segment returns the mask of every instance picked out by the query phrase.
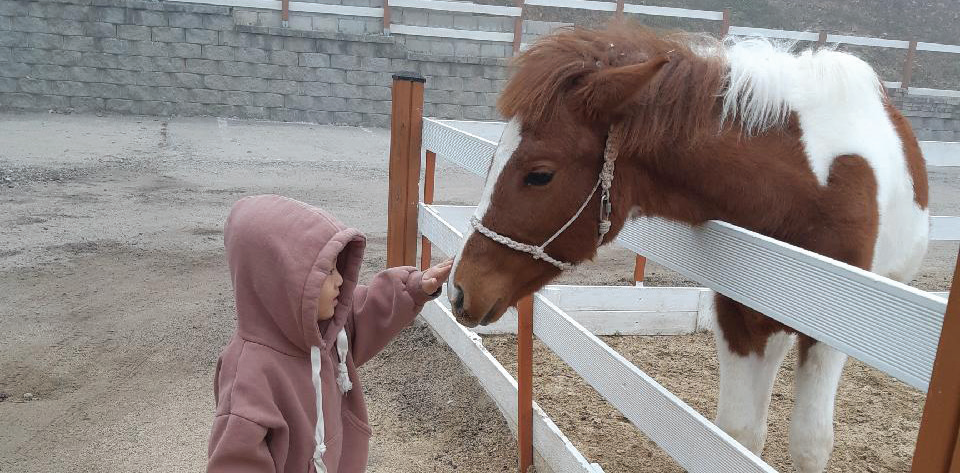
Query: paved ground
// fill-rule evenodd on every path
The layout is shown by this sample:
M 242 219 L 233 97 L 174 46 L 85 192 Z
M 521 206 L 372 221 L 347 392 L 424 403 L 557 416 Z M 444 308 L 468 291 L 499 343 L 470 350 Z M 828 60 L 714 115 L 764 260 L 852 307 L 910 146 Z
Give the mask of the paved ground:
M 31 115 L 0 115 L 0 203 L 0 391 L 11 397 L 0 404 L 0 472 L 105 471 L 202 471 L 213 410 L 212 377 L 217 354 L 233 330 L 232 291 L 222 251 L 222 225 L 232 202 L 244 195 L 275 192 L 320 205 L 367 233 L 369 242 L 363 277 L 384 267 L 388 130 L 199 119 Z M 451 352 L 436 343 L 424 326 L 408 329 L 386 353 L 363 369 L 375 433 L 371 472 L 424 471 L 500 471 L 513 463 L 514 443 L 504 422 Z M 479 398 L 479 405 L 462 401 Z
M 0 350 L 0 392 L 10 396 L 0 404 L 0 472 L 104 471 L 202 471 L 213 408 L 212 376 L 216 355 L 233 330 L 232 293 L 222 252 L 222 223 L 233 201 L 247 194 L 278 193 L 323 206 L 369 235 L 364 278 L 384 267 L 388 134 L 387 130 L 203 119 L 0 114 Z M 505 423 L 450 351 L 436 342 L 425 327 L 414 325 L 363 370 L 375 434 L 370 472 L 509 471 L 514 466 L 514 444 Z M 589 388 L 560 381 L 572 377 L 546 354 L 537 388 L 548 410 L 581 449 L 608 471 L 633 471 L 659 457 L 651 446 L 611 435 L 604 422 L 626 431 L 616 414 L 603 414 L 605 421 L 589 424 L 591 413 L 606 409 Z M 709 337 L 624 337 L 608 341 L 668 386 L 711 417 L 715 387 Z M 863 461 L 876 451 L 892 450 L 891 472 L 904 462 L 921 398 L 858 366 L 847 389 L 873 392 L 874 397 L 851 405 L 850 417 L 889 416 L 891 405 L 880 401 L 891 391 L 908 425 L 887 440 L 900 447 L 891 449 L 876 438 L 881 427 L 866 429 L 871 435 L 844 437 L 837 457 Z M 622 283 L 632 276 L 632 256 L 620 250 L 604 249 L 600 260 L 564 277 L 565 282 Z M 475 203 L 480 180 L 449 166 L 440 167 L 437 200 L 452 203 Z M 927 290 L 946 290 L 958 245 L 934 244 L 917 284 Z M 932 171 L 933 214 L 960 215 L 959 170 Z M 652 265 L 650 281 L 661 284 L 683 284 L 677 276 Z M 493 339 L 490 346 L 509 359 L 509 340 Z M 779 445 L 771 455 L 778 460 L 786 448 Z M 690 380 L 687 372 L 708 373 Z

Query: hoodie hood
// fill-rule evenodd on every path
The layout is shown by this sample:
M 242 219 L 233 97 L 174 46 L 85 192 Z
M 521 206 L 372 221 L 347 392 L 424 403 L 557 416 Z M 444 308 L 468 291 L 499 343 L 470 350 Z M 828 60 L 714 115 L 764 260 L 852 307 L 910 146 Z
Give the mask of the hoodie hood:
M 365 246 L 365 239 L 359 231 L 345 226 L 330 214 L 301 202 L 277 195 L 264 195 L 244 198 L 235 203 L 226 222 L 224 232 L 225 247 L 237 304 L 237 333 L 241 338 L 264 345 L 289 355 L 309 356 L 313 345 L 323 349 L 334 344 L 350 313 Z M 336 266 L 343 279 L 334 316 L 318 324 L 316 320 L 317 306 L 323 282 Z

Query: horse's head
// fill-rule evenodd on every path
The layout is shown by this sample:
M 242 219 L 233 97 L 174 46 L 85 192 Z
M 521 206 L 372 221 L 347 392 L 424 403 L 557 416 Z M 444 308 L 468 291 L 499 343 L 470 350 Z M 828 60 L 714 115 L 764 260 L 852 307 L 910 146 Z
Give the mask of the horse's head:
M 602 239 L 609 241 L 622 226 L 630 210 L 622 188 L 619 167 L 612 183 L 612 214 L 603 214 L 603 186 L 600 178 L 611 125 L 619 125 L 637 95 L 669 60 L 668 51 L 641 47 L 617 46 L 601 36 L 578 30 L 559 34 L 538 43 L 516 60 L 514 72 L 499 100 L 500 111 L 509 118 L 489 170 L 471 233 L 457 257 L 447 290 L 458 321 L 467 326 L 494 322 L 522 297 L 536 291 L 560 273 L 567 263 L 577 263 L 595 256 L 599 244 L 601 220 L 609 220 L 612 227 Z M 544 246 L 538 258 L 535 250 L 521 245 Z M 628 163 L 617 161 L 618 166 L 628 167 Z M 616 152 L 616 140 L 610 140 Z

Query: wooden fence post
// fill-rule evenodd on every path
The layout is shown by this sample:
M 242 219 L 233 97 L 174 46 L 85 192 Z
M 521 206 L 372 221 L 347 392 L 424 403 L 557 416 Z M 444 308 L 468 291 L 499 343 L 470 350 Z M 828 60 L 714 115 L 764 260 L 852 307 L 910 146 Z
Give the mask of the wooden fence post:
M 960 364 L 960 257 L 959 255 L 955 271 L 930 384 L 926 400 L 911 471 L 915 473 L 960 473 L 960 373 L 957 368 Z
M 522 34 L 524 11 L 525 9 L 524 0 L 515 0 L 516 6 L 520 8 L 521 12 L 519 16 L 515 18 L 514 27 L 513 50 L 513 55 L 516 56 L 519 54 L 522 40 Z
M 615 13 L 616 18 L 621 19 L 623 18 L 624 14 L 624 0 L 617 0 L 616 12 Z
M 289 0 L 282 0 L 281 5 L 282 15 L 281 17 L 282 21 L 281 25 L 285 28 L 289 27 Z
M 526 473 L 533 462 L 532 429 L 532 376 L 533 312 L 533 296 L 529 295 L 521 299 L 517 304 L 518 320 L 518 367 L 517 371 L 518 391 L 518 439 L 519 473 Z
M 900 88 L 903 90 L 907 90 L 910 84 L 915 61 L 915 57 L 917 46 L 917 40 L 910 40 L 907 54 L 903 68 Z
M 425 78 L 414 72 L 406 72 L 393 75 L 391 129 L 388 199 L 387 267 L 404 266 L 414 266 L 416 262 L 418 222 L 419 181 L 424 87 Z
M 436 162 L 436 154 L 431 151 L 426 151 L 424 175 L 424 185 L 423 202 L 426 204 L 432 204 L 434 200 L 435 172 Z M 421 239 L 421 270 L 425 270 L 430 267 L 432 255 L 430 242 L 424 235 Z
M 722 27 L 721 34 L 721 38 L 728 36 L 731 20 L 730 9 L 724 9 L 723 12 Z
M 635 264 L 634 275 L 635 285 L 642 286 L 643 284 L 645 272 L 646 258 L 640 255 L 637 255 Z
M 819 48 L 823 48 L 826 44 L 827 40 L 827 33 L 824 31 L 820 31 L 818 39 L 817 44 Z

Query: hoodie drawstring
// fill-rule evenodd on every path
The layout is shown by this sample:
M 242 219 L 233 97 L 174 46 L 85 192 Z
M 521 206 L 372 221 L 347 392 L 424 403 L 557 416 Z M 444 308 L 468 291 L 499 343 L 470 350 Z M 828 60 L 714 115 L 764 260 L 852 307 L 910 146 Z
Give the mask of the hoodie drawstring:
M 315 448 L 313 460 L 317 473 L 326 473 L 327 469 L 323 461 L 323 456 L 326 450 L 325 441 L 325 434 L 323 414 L 322 389 L 320 373 L 322 365 L 320 347 L 312 346 L 311 351 L 312 377 L 316 395 L 317 419 L 315 433 Z M 337 338 L 336 346 L 339 360 L 337 382 L 341 393 L 349 392 L 352 388 L 346 364 L 346 358 L 349 347 L 348 339 L 345 329 L 341 328 Z
M 350 380 L 346 364 L 346 357 L 348 349 L 348 339 L 345 329 L 341 329 L 338 335 L 336 344 L 339 360 L 337 381 L 341 392 L 345 394 L 352 389 L 352 384 Z
M 311 353 L 312 377 L 316 395 L 317 421 L 315 431 L 315 449 L 313 457 L 314 465 L 318 473 L 326 473 L 326 468 L 323 462 L 323 455 L 326 450 L 324 439 L 325 434 L 322 408 L 323 404 L 322 397 L 322 388 L 320 374 L 322 362 L 320 349 L 316 346 L 311 346 Z

